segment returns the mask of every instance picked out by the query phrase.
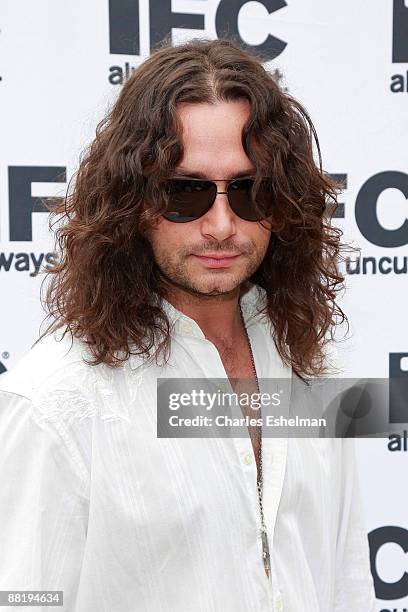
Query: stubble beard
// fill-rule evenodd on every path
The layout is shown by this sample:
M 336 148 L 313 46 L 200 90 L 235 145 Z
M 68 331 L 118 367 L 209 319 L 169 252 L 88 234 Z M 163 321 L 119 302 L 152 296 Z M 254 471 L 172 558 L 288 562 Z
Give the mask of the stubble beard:
M 196 273 L 189 269 L 189 256 L 180 258 L 176 261 L 155 261 L 158 267 L 161 275 L 166 285 L 176 287 L 196 296 L 219 296 L 233 292 L 253 275 L 259 267 L 263 259 L 259 253 L 255 253 L 250 256 L 246 256 L 246 265 L 236 272 L 223 269 L 209 269 Z

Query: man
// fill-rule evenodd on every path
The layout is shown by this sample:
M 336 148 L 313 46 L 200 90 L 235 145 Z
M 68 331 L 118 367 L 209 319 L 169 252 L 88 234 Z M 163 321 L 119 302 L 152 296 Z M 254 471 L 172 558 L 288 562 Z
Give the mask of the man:
M 313 162 L 313 127 L 303 107 L 280 89 L 257 57 L 225 39 L 213 41 L 197 40 L 156 50 L 129 78 L 108 117 L 98 126 L 97 135 L 80 166 L 73 191 L 54 213 L 66 213 L 67 220 L 57 230 L 61 259 L 52 271 L 46 302 L 53 322 L 46 332 L 1 383 L 1 540 L 0 587 L 4 590 L 62 590 L 65 610 L 78 612 L 183 611 L 263 611 L 313 612 L 374 610 L 374 593 L 351 439 L 262 438 L 260 426 L 250 426 L 246 437 L 157 437 L 157 384 L 159 378 L 229 379 L 235 389 L 260 388 L 260 379 L 305 379 L 328 372 L 327 343 L 340 311 L 334 299 L 343 279 L 337 269 L 340 233 L 326 220 L 326 201 L 335 199 L 336 187 Z

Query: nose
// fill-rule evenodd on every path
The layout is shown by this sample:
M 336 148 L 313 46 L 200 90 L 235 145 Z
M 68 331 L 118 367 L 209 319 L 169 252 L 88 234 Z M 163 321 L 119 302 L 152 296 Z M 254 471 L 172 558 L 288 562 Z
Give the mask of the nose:
M 217 195 L 213 204 L 209 211 L 201 218 L 201 231 L 203 235 L 221 241 L 228 239 L 236 233 L 236 216 L 229 205 L 227 191 L 228 182 L 224 181 L 217 181 Z

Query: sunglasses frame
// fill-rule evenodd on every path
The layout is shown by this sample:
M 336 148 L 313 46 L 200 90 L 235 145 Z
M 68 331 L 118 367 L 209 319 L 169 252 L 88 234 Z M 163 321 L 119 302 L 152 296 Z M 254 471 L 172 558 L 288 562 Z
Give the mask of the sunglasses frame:
M 256 219 L 246 219 L 237 213 L 233 206 L 231 205 L 230 194 L 230 189 L 232 184 L 238 182 L 248 180 L 254 181 L 254 177 L 250 175 L 246 176 L 227 179 L 206 179 L 184 176 L 174 176 L 164 181 L 164 186 L 174 181 L 184 181 L 189 182 L 210 183 L 212 188 L 214 187 L 218 189 L 215 181 L 223 181 L 227 182 L 227 191 L 216 191 L 212 201 L 208 206 L 208 208 L 198 216 L 180 219 L 171 218 L 172 212 L 163 213 L 163 217 L 170 222 L 179 223 L 185 223 L 197 220 L 206 214 L 211 208 L 214 205 L 217 195 L 222 194 L 227 195 L 229 205 L 235 214 L 241 219 L 252 222 L 258 222 L 264 220 L 267 216 Z M 262 177 L 262 180 L 270 180 L 270 177 Z

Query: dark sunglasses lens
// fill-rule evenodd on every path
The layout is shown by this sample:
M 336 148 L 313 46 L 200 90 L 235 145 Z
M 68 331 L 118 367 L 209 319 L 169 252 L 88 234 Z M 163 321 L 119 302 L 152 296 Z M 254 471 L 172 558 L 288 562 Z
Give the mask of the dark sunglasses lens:
M 182 179 L 169 179 L 164 186 L 169 198 L 167 210 L 163 215 L 167 220 L 181 223 L 195 220 L 204 215 L 210 208 L 216 196 L 216 185 L 209 181 L 205 181 Z
M 256 203 L 253 202 L 252 191 L 254 179 L 239 179 L 230 183 L 228 193 L 230 205 L 236 215 L 245 220 L 252 221 L 258 221 L 267 217 L 271 201 L 271 188 L 269 180 L 265 179 L 261 182 L 256 199 Z

